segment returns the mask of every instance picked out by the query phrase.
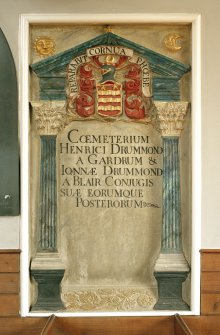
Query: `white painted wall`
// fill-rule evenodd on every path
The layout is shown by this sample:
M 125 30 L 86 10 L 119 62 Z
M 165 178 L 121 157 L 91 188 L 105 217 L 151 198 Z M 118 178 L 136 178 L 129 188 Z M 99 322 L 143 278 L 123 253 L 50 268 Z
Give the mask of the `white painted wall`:
M 220 248 L 220 236 L 219 232 L 220 212 L 220 207 L 219 203 L 220 197 L 220 156 L 218 150 L 220 139 L 219 127 L 220 123 L 220 114 L 218 108 L 220 61 L 220 49 L 218 38 L 220 27 L 220 7 L 219 0 L 185 0 L 181 2 L 174 0 L 157 0 L 157 2 L 149 0 L 113 0 L 109 1 L 101 0 L 33 0 L 0 0 L 0 26 L 4 33 L 9 43 L 14 56 L 17 69 L 18 71 L 19 35 L 19 15 L 23 13 L 74 13 L 157 13 L 200 13 L 202 16 L 202 168 L 202 248 Z M 12 249 L 19 247 L 19 217 L 0 217 L 0 248 Z

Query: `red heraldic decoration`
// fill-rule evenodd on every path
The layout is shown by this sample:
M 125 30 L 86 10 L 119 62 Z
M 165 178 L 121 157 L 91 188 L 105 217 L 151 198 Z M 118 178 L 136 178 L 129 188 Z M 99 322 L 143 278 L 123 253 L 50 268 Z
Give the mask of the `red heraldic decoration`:
M 79 115 L 83 117 L 88 117 L 95 113 L 95 105 L 94 92 L 95 82 L 93 77 L 92 70 L 91 66 L 87 63 L 88 64 L 81 65 L 79 71 L 80 74 L 79 79 L 79 94 L 76 99 L 76 110 Z
M 126 76 L 125 75 L 126 79 L 124 86 L 125 94 L 125 113 L 129 118 L 136 119 L 141 119 L 145 117 L 145 110 L 142 96 L 141 83 L 141 70 L 139 66 L 137 65 L 131 65 L 127 75 Z
M 97 115 L 107 118 L 116 117 L 123 114 L 123 116 L 131 119 L 138 120 L 148 118 L 151 105 L 151 74 L 148 61 L 139 55 L 134 53 L 134 50 L 122 46 L 102 45 L 98 45 L 86 50 L 86 53 L 75 57 L 69 64 L 67 70 L 67 107 L 69 114 L 76 114 L 80 117 L 86 118 L 92 116 L 94 119 Z

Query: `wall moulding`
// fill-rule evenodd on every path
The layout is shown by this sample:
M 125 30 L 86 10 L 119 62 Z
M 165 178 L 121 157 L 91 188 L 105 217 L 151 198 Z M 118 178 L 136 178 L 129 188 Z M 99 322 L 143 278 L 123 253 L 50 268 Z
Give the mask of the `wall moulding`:
M 20 65 L 21 183 L 22 190 L 21 203 L 21 316 L 55 313 L 62 316 L 93 315 L 163 315 L 179 313 L 186 314 L 199 314 L 200 276 L 200 174 L 201 170 L 200 129 L 201 110 L 200 101 L 200 16 L 196 14 L 77 14 L 45 14 L 20 15 Z M 49 288 L 54 298 L 47 301 Z M 168 290 L 164 284 L 168 281 L 173 283 Z

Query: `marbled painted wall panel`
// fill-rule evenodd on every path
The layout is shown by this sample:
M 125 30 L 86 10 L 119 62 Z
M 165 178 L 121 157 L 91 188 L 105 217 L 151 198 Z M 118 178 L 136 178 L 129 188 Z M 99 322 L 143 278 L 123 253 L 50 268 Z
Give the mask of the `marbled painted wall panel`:
M 49 288 L 49 271 L 60 280 L 65 268 L 60 294 L 67 311 L 87 311 L 152 310 L 157 300 L 158 292 L 154 272 L 160 272 L 156 279 L 162 278 L 164 267 L 174 273 L 185 278 L 190 261 L 191 189 L 191 140 L 190 136 L 191 120 L 187 102 L 183 102 L 190 95 L 191 29 L 189 25 L 167 25 L 113 26 L 113 32 L 106 32 L 103 26 L 32 26 L 31 33 L 31 103 L 32 107 L 31 130 L 31 234 L 32 238 L 31 251 L 33 258 L 31 265 L 32 274 L 44 285 L 37 308 L 49 310 L 64 308 L 61 301 L 47 301 L 45 286 Z M 147 91 L 141 83 L 138 99 L 143 104 L 135 118 L 128 108 L 132 96 L 127 93 L 131 88 L 127 83 L 130 77 L 134 81 L 135 71 L 143 59 L 146 63 L 149 79 Z M 119 46 L 118 54 L 96 50 L 96 57 L 86 58 L 87 49 L 99 46 Z M 53 138 L 53 150 L 48 153 L 51 163 L 47 165 L 47 159 L 42 160 L 45 150 L 43 145 Z M 52 247 L 42 247 L 44 226 L 47 228 L 47 239 L 53 241 Z M 190 305 L 190 279 L 184 285 L 184 298 Z M 89 90 L 92 103 L 84 109 L 85 97 Z M 74 64 L 79 61 L 81 67 L 75 71 L 73 80 L 70 72 L 76 68 Z M 112 80 L 115 84 L 106 91 L 105 84 Z M 172 150 L 173 157 L 164 154 L 164 150 Z M 92 83 L 91 90 L 81 83 Z M 162 188 L 171 185 L 168 194 Z M 58 292 L 58 284 L 54 284 L 54 292 Z M 171 232 L 169 236 L 164 233 L 168 228 Z M 175 287 L 181 291 L 180 281 Z M 164 238 L 171 243 L 164 245 Z M 178 306 L 176 301 L 171 308 Z M 74 91 L 74 84 L 79 87 Z M 50 193 L 45 197 L 45 190 Z M 122 58 L 119 52 L 125 53 Z M 114 74 L 109 74 L 113 68 Z

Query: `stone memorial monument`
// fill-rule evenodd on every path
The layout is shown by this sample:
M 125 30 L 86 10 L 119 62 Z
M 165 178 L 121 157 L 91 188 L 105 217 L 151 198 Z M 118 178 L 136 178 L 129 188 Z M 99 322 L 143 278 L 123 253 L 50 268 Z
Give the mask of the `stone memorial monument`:
M 65 311 L 69 312 L 112 311 L 185 310 L 189 309 L 190 301 L 190 192 L 191 169 L 190 156 L 190 64 L 190 41 L 190 26 L 162 26 L 158 25 L 132 26 L 115 26 L 113 30 L 109 27 L 103 33 L 103 27 L 93 26 L 42 27 L 37 25 L 32 27 L 31 38 L 35 45 L 31 58 L 31 167 L 30 184 L 31 194 L 30 237 L 31 253 L 30 272 L 32 280 L 32 311 Z

